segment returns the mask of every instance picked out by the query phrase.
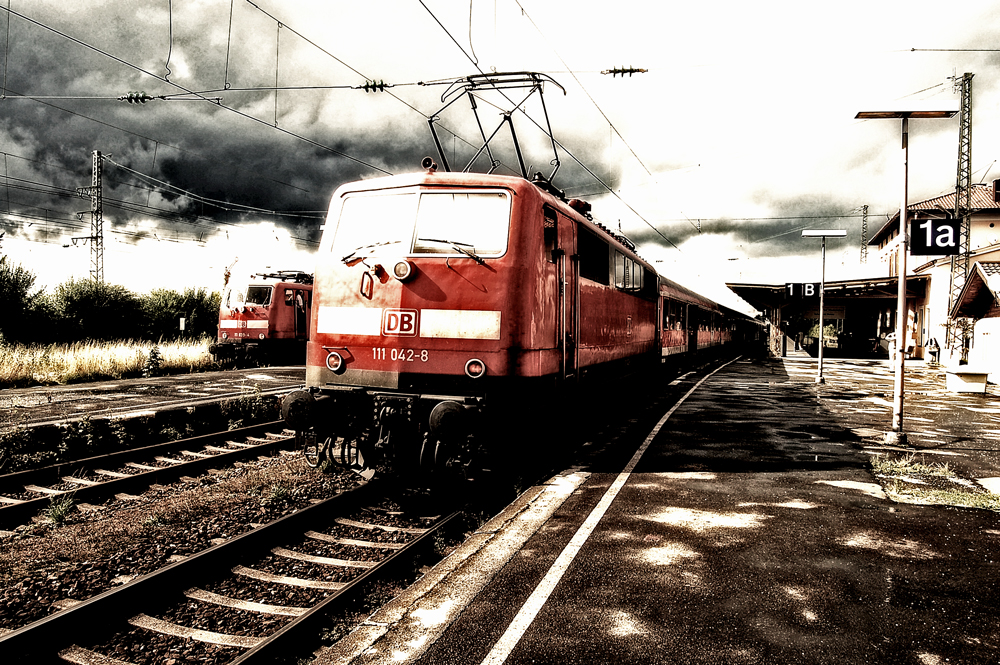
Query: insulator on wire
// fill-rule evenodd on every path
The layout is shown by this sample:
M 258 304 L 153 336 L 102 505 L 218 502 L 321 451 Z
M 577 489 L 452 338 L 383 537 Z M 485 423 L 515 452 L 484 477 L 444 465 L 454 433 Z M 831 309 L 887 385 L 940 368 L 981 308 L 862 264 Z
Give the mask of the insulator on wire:
M 119 101 L 124 101 L 130 104 L 143 104 L 154 99 L 155 98 L 142 91 L 136 91 L 134 92 L 129 92 L 126 94 L 118 97 Z
M 390 86 L 382 80 L 377 81 L 371 80 L 373 81 L 367 81 L 364 85 L 359 87 L 358 89 L 363 89 L 366 93 L 371 92 L 384 92 L 385 88 Z
M 647 73 L 647 69 L 629 67 L 627 68 L 623 67 L 621 68 L 617 68 L 606 70 L 602 70 L 601 73 L 605 75 L 610 74 L 614 77 L 620 74 L 624 77 L 626 73 L 630 76 L 635 73 Z

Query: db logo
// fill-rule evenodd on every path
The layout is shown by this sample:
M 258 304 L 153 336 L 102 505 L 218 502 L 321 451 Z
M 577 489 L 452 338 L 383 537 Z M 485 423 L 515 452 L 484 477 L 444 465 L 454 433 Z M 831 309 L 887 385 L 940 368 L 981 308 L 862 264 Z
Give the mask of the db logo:
M 385 309 L 383 312 L 381 333 L 385 336 L 416 336 L 417 332 L 417 310 L 391 309 Z

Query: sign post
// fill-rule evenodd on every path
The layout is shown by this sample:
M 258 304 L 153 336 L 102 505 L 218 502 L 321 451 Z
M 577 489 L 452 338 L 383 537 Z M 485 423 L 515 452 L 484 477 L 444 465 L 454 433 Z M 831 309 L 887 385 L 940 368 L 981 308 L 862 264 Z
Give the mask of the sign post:
M 831 237 L 841 238 L 846 236 L 846 230 L 803 230 L 801 236 L 805 238 L 818 237 L 822 238 L 822 248 L 821 255 L 822 259 L 821 278 L 819 290 L 820 303 L 819 312 L 819 333 L 818 356 L 818 373 L 815 382 L 820 385 L 826 382 L 823 373 L 824 349 L 824 305 L 826 238 Z
M 901 240 L 898 251 L 897 270 L 898 287 L 897 304 L 896 347 L 892 431 L 886 434 L 886 443 L 904 445 L 907 441 L 903 428 L 903 405 L 905 372 L 904 363 L 905 341 L 907 337 L 907 307 L 906 303 L 907 249 L 905 239 L 908 228 L 906 221 L 908 216 L 908 119 L 913 118 L 951 118 L 959 112 L 957 100 L 944 102 L 936 100 L 916 101 L 910 100 L 907 106 L 900 107 L 898 101 L 889 108 L 858 112 L 855 119 L 901 119 L 902 174 L 903 178 L 899 217 L 899 236 Z

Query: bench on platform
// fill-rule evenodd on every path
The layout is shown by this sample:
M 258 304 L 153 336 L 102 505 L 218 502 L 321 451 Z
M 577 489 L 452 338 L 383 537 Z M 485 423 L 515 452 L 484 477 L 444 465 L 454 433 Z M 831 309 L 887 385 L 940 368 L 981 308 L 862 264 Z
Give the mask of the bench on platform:
M 959 393 L 985 393 L 989 371 L 983 368 L 979 368 L 963 365 L 961 366 L 946 368 L 946 387 L 948 391 Z

